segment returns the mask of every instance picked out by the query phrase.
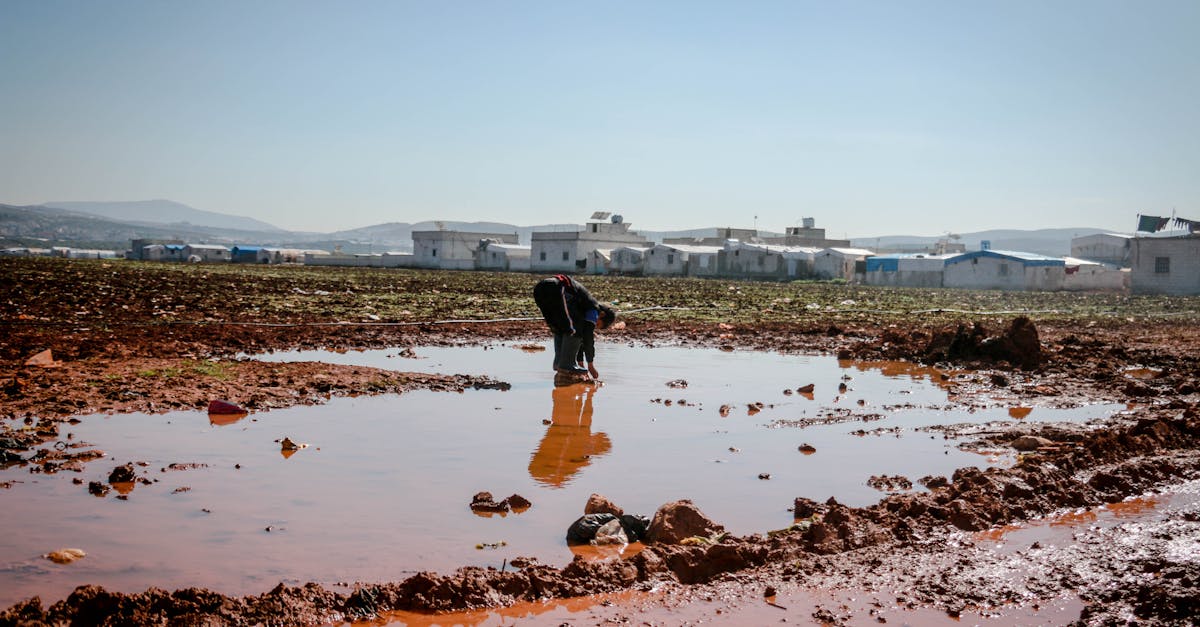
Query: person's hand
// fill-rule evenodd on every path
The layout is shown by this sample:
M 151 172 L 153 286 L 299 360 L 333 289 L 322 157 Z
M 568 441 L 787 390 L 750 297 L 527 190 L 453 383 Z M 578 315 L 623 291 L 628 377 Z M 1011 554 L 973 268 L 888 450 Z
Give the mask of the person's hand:
M 593 364 L 588 364 L 588 370 L 590 375 L 594 380 L 600 378 L 597 370 Z

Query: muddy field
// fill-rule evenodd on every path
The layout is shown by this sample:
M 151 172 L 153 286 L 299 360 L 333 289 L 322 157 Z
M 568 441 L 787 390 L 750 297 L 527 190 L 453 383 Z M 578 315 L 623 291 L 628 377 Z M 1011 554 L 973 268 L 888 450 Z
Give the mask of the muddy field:
M 794 494 L 792 527 L 739 536 L 719 533 L 720 524 L 680 504 L 659 510 L 656 530 L 635 556 L 608 560 L 577 559 L 563 568 L 522 559 L 499 569 L 474 567 L 334 588 L 318 584 L 282 585 L 262 594 L 233 597 L 198 588 L 126 594 L 106 591 L 101 580 L 64 598 L 29 599 L 0 612 L 0 624 L 322 624 L 371 619 L 418 622 L 392 611 L 460 611 L 609 593 L 651 595 L 622 603 L 596 602 L 587 620 L 660 623 L 713 621 L 851 624 L 966 619 L 987 623 L 1189 624 L 1200 611 L 1200 501 L 1194 495 L 1200 474 L 1200 298 L 875 289 L 843 285 L 598 277 L 585 280 L 591 291 L 623 312 L 624 326 L 606 333 L 600 342 L 828 354 L 840 359 L 924 364 L 973 373 L 953 385 L 954 402 L 979 407 L 1001 398 L 1030 407 L 1070 406 L 1085 402 L 1128 403 L 1120 418 L 1082 426 L 1035 423 L 974 437 L 978 447 L 1021 450 L 1013 466 L 962 470 L 943 477 L 873 477 L 884 497 L 873 506 L 851 507 L 810 494 Z M 0 421 L 0 460 L 5 468 L 52 474 L 107 462 L 68 441 L 68 425 L 94 414 L 204 409 L 212 399 L 228 400 L 254 412 L 325 403 L 334 397 L 504 388 L 508 383 L 493 376 L 415 373 L 394 369 L 306 362 L 272 363 L 245 359 L 243 355 L 298 349 L 413 348 L 497 342 L 543 342 L 545 331 L 528 294 L 535 277 L 511 274 L 144 264 L 81 261 L 0 259 Z M 1015 545 L 1039 523 L 1066 515 L 1086 517 L 1063 537 L 1035 539 L 1011 551 L 995 549 L 995 538 L 1017 528 Z M 1104 518 L 1127 503 L 1158 498 L 1165 504 L 1136 520 Z M 26 360 L 49 348 L 52 362 L 28 366 Z M 0 489 L 6 508 L 19 508 L 11 489 Z

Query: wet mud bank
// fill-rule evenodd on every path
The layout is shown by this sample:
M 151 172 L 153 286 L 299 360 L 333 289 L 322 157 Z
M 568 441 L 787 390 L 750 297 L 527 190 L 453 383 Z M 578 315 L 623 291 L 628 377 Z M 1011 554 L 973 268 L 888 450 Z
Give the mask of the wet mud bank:
M 749 576 L 801 583 L 865 578 L 885 564 L 885 556 L 903 551 L 934 555 L 929 546 L 947 534 L 981 530 L 1043 516 L 1062 510 L 1117 502 L 1162 485 L 1200 478 L 1200 419 L 1195 405 L 1179 410 L 1159 410 L 1129 426 L 1100 430 L 1024 456 L 1012 469 L 960 470 L 945 481 L 925 481 L 935 487 L 930 492 L 889 496 L 871 507 L 851 508 L 830 500 L 822 502 L 801 496 L 794 502 L 795 525 L 766 535 L 690 537 L 690 541 L 652 542 L 631 558 L 596 562 L 579 557 L 562 569 L 520 559 L 506 569 L 469 567 L 448 575 L 421 573 L 396 583 L 360 584 L 346 595 L 312 584 L 296 587 L 280 586 L 260 596 L 232 597 L 197 589 L 121 594 L 95 586 L 80 587 L 69 598 L 46 607 L 36 597 L 0 613 L 0 625 L 74 624 L 184 624 L 214 620 L 226 624 L 280 623 L 307 624 L 372 617 L 389 610 L 433 612 L 509 605 L 521 601 L 569 597 L 651 586 L 656 583 L 707 584 Z M 1200 570 L 1197 562 L 1162 562 L 1134 553 L 1122 561 L 1148 571 L 1160 568 L 1164 576 L 1140 579 L 1138 586 L 1121 589 L 1107 585 L 1086 593 L 1099 602 L 1121 597 L 1139 619 L 1165 625 L 1192 614 Z M 912 583 L 911 602 L 939 606 L 954 615 L 966 605 L 999 605 L 1012 600 L 1012 591 L 974 587 L 966 575 Z M 1198 512 L 1186 512 L 1171 522 L 1195 536 Z M 1108 609 L 1085 609 L 1084 618 L 1101 620 Z M 913 569 L 892 562 L 897 580 Z
M 261 595 L 231 596 L 200 588 L 122 593 L 85 585 L 63 600 L 28 599 L 0 612 L 0 626 L 56 624 L 319 624 L 377 616 L 389 610 L 448 611 L 660 586 L 761 593 L 761 582 L 855 591 L 903 590 L 882 602 L 902 607 L 934 607 L 950 616 L 1017 603 L 1029 604 L 1067 591 L 1084 600 L 1078 619 L 1084 624 L 1187 624 L 1198 612 L 1200 514 L 1195 507 L 1169 512 L 1150 523 L 1081 529 L 1059 546 L 1029 543 L 1014 554 L 989 551 L 975 534 L 1082 508 L 1095 508 L 1194 480 L 1200 470 L 1197 413 L 1200 384 L 1200 327 L 1186 318 L 1087 315 L 1038 318 L 932 312 L 899 314 L 882 298 L 930 294 L 830 286 L 805 288 L 712 282 L 661 282 L 647 295 L 643 284 L 597 281 L 597 292 L 628 304 L 690 307 L 678 317 L 631 315 L 602 342 L 830 354 L 846 360 L 891 360 L 949 367 L 971 373 L 950 383 L 957 401 L 970 397 L 1020 399 L 1022 406 L 1093 402 L 1130 402 L 1131 410 L 1113 425 L 1070 429 L 1052 425 L 979 435 L 983 446 L 1013 448 L 1019 436 L 1036 436 L 1011 468 L 963 469 L 945 477 L 906 477 L 930 490 L 887 496 L 869 507 L 848 507 L 819 494 L 794 494 L 794 525 L 761 535 L 691 535 L 686 543 L 652 542 L 631 558 L 602 561 L 579 558 L 561 569 L 532 559 L 511 561 L 501 569 L 468 567 L 449 574 L 419 573 L 403 580 L 331 589 L 319 584 L 280 585 Z M 485 376 L 418 374 L 358 366 L 240 361 L 237 355 L 297 349 L 353 349 L 546 341 L 542 322 L 502 319 L 530 314 L 525 275 L 514 292 L 479 273 L 317 273 L 181 267 L 129 271 L 119 264 L 39 263 L 27 267 L 3 262 L 0 272 L 9 307 L 0 316 L 0 464 L 23 464 L 44 473 L 75 469 L 104 455 L 68 447 L 32 458 L 31 450 L 61 437 L 63 426 L 86 414 L 200 409 L 219 397 L 256 412 L 322 402 L 337 396 L 388 394 L 420 389 L 459 391 L 505 385 Z M 973 309 L 1043 309 L 1044 295 L 973 294 L 944 291 L 931 296 L 981 304 Z M 809 619 L 836 624 L 854 618 L 832 605 Z M 49 348 L 60 363 L 48 367 L 24 364 L 27 358 Z M 1095 309 L 1129 311 L 1128 299 L 1115 297 Z M 1177 299 L 1162 303 L 1168 314 L 1195 304 Z M 852 298 L 878 297 L 876 305 L 845 305 Z M 438 323 L 465 317 L 493 317 L 496 321 Z

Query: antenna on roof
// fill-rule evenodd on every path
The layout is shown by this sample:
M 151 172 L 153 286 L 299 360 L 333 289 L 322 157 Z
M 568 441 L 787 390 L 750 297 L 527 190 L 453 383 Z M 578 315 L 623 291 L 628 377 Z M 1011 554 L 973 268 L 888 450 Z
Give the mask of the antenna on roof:
M 612 212 L 599 211 L 595 211 L 592 215 L 590 219 L 593 220 L 605 220 L 609 218 Z

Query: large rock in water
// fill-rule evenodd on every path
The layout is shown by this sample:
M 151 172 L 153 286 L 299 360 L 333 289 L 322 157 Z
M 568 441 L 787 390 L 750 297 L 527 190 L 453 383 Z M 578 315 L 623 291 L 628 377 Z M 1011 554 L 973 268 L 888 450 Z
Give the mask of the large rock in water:
M 708 518 L 689 500 L 685 499 L 665 504 L 658 509 L 651 522 L 647 535 L 647 540 L 652 543 L 677 544 L 687 538 L 695 536 L 708 537 L 724 532 L 724 527 Z
M 585 507 L 584 514 L 607 513 L 619 518 L 624 514 L 624 511 L 605 496 L 595 493 L 591 494 Z

